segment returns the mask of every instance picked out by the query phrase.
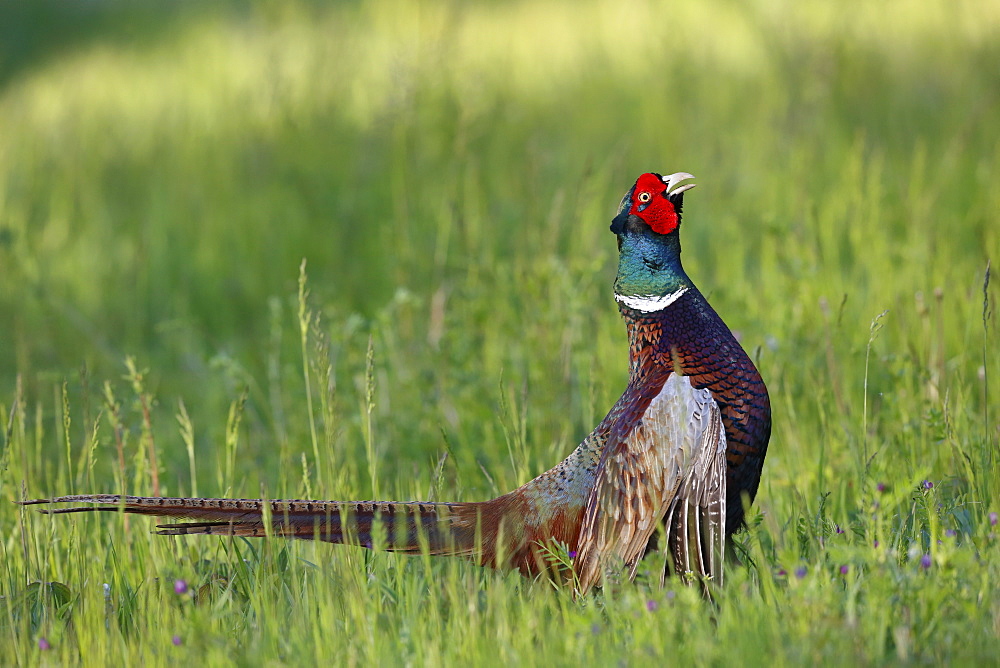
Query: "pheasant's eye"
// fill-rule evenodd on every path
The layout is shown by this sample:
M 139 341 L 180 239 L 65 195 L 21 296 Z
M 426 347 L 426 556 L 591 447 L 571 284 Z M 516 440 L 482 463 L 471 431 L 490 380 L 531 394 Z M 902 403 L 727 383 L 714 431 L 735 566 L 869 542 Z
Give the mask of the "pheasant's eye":
M 647 192 L 641 192 L 638 196 L 638 201 L 642 203 L 648 203 L 651 199 L 651 195 Z

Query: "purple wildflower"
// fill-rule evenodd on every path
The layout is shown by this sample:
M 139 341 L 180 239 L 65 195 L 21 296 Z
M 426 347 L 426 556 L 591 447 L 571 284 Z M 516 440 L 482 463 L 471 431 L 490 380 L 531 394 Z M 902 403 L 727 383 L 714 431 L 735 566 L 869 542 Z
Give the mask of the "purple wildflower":
M 845 564 L 841 565 L 839 571 L 841 575 L 847 575 L 849 571 L 849 566 Z
M 778 577 L 783 577 L 787 575 L 787 571 L 783 568 L 779 568 L 777 572 Z
M 920 567 L 925 570 L 929 569 L 932 564 L 932 559 L 930 555 L 925 553 L 920 560 Z
M 172 638 L 172 644 L 175 646 L 179 646 L 183 643 L 182 639 L 180 635 L 174 635 Z
M 655 612 L 659 607 L 659 603 L 654 600 L 647 600 L 646 607 L 649 612 Z
M 174 590 L 177 595 L 182 595 L 188 593 L 188 585 L 186 581 L 182 579 L 177 579 L 174 584 Z
M 44 651 L 49 650 L 51 646 L 48 640 L 44 637 L 40 637 L 38 640 L 38 646 L 40 650 Z
M 922 487 L 927 490 L 932 489 L 934 486 L 933 482 L 929 480 L 924 480 L 922 483 Z
M 878 540 L 875 540 L 873 544 L 873 547 L 877 549 L 878 548 L 880 543 L 879 542 Z
M 575 559 L 577 555 L 578 554 L 576 550 L 573 550 L 569 551 L 568 555 L 570 559 Z
M 804 578 L 808 574 L 808 570 L 806 566 L 801 566 L 795 570 L 795 574 L 798 579 Z
M 885 484 L 883 483 L 878 483 L 877 486 L 877 491 L 880 493 L 885 492 L 887 488 Z
M 990 526 L 996 526 L 1000 520 L 1000 516 L 996 511 L 990 512 L 988 517 Z
M 598 624 L 593 624 L 591 628 L 591 631 L 593 635 L 598 635 L 601 631 L 602 630 L 600 625 Z
M 953 529 L 949 529 L 945 531 L 945 535 L 948 537 L 956 537 L 957 535 L 957 531 Z
M 835 524 L 835 533 L 839 535 L 845 533 L 845 532 L 839 524 Z
M 672 601 L 675 597 L 675 593 L 672 589 L 666 593 L 666 597 L 667 599 Z

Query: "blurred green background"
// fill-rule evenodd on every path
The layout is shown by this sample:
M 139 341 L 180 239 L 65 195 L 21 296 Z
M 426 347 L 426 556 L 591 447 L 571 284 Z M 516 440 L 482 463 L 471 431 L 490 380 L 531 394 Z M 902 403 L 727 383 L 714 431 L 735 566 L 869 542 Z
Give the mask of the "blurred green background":
M 692 172 L 700 185 L 687 198 L 682 236 L 686 269 L 755 359 L 771 391 L 775 430 L 749 532 L 740 539 L 757 558 L 749 570 L 736 567 L 718 608 L 705 615 L 694 593 L 675 617 L 675 662 L 696 661 L 984 660 L 1000 652 L 1000 559 L 989 513 L 1000 511 L 997 282 L 984 289 L 987 262 L 1000 254 L 1000 1 L 984 0 L 615 2 L 611 0 L 523 2 L 56 2 L 0 3 L 0 422 L 4 436 L 0 497 L 81 491 L 326 498 L 484 499 L 524 482 L 564 457 L 612 405 L 627 381 L 625 333 L 611 294 L 617 252 L 608 226 L 621 196 L 643 171 Z M 289 610 L 252 576 L 243 585 L 265 630 L 254 636 L 218 606 L 198 651 L 253 662 L 280 655 L 300 659 L 357 639 L 326 634 L 331 625 L 383 629 L 385 646 L 348 644 L 344 655 L 363 663 L 575 657 L 599 665 L 648 643 L 663 658 L 662 624 L 634 620 L 648 584 L 597 599 L 616 633 L 569 647 L 603 620 L 601 611 L 492 575 L 377 557 L 358 567 L 354 554 L 298 545 L 293 553 L 325 565 L 320 583 L 294 558 Z M 170 573 L 200 581 L 215 577 L 197 560 L 223 543 L 158 542 L 111 516 L 97 533 L 80 523 L 50 524 L 0 503 L 7 569 L 2 598 L 34 579 L 64 579 L 69 590 L 114 576 L 133 584 Z M 145 589 L 144 607 L 115 579 L 121 625 L 168 634 L 149 608 L 183 625 L 187 609 Z M 112 645 L 90 658 L 143 663 L 142 645 Z M 430 614 L 417 572 L 440 583 L 445 608 Z M 76 648 L 107 638 L 98 613 L 71 643 Z M 122 573 L 101 561 L 116 549 L 139 551 Z M 36 621 L 11 647 L 65 627 Z M 275 650 L 305 615 L 303 646 Z M 458 635 L 472 645 L 442 644 L 442 629 L 468 623 Z M 447 612 L 476 598 L 485 617 Z M 314 592 L 327 608 L 296 607 Z M 299 297 L 302 259 L 309 278 Z
M 954 369 L 971 383 L 966 402 L 982 401 L 971 376 L 982 362 L 981 286 L 987 258 L 1000 247 L 996 182 L 1000 153 L 1000 6 L 996 3 L 645 3 L 582 2 L 511 3 L 40 3 L 4 6 L 0 78 L 0 388 L 10 397 L 18 374 L 58 446 L 53 388 L 67 379 L 72 397 L 124 372 L 124 356 L 135 355 L 166 418 L 156 421 L 168 465 L 187 469 L 169 415 L 183 398 L 209 453 L 218 446 L 228 403 L 250 386 L 250 451 L 267 465 L 277 440 L 304 434 L 283 420 L 303 398 L 296 298 L 300 260 L 307 258 L 312 299 L 333 352 L 333 381 L 352 420 L 369 334 L 373 336 L 385 449 L 403 454 L 440 451 L 442 428 L 474 456 L 492 462 L 500 381 L 528 391 L 532 433 L 542 442 L 579 439 L 614 399 L 626 379 L 624 336 L 610 293 L 616 253 L 607 225 L 621 194 L 641 171 L 689 171 L 699 177 L 683 231 L 687 269 L 760 361 L 776 396 L 776 436 L 771 471 L 799 447 L 806 457 L 816 440 L 788 424 L 818 401 L 836 414 L 861 400 L 857 370 L 872 317 L 888 307 L 886 345 L 928 374 Z M 83 397 L 71 410 L 89 411 L 77 435 L 87 437 L 99 402 Z M 922 307 L 947 326 L 921 337 Z M 894 376 L 878 364 L 872 371 L 880 387 Z
M 760 363 L 774 395 L 776 430 L 767 479 L 791 485 L 826 473 L 791 470 L 812 460 L 835 424 L 852 440 L 863 405 L 864 355 L 873 316 L 890 308 L 870 376 L 874 398 L 908 392 L 932 403 L 948 393 L 974 416 L 983 410 L 982 286 L 986 260 L 1000 248 L 998 169 L 1000 162 L 1000 4 L 995 2 L 715 3 L 522 2 L 482 3 L 5 3 L 0 31 L 0 390 L 11 405 L 17 375 L 44 436 L 38 445 L 62 450 L 60 384 L 67 382 L 75 439 L 86 444 L 101 406 L 104 380 L 126 393 L 124 358 L 133 354 L 155 401 L 154 425 L 167 474 L 182 478 L 188 463 L 171 417 L 183 399 L 198 431 L 197 452 L 218 451 L 229 404 L 249 387 L 247 437 L 248 489 L 278 484 L 274 457 L 308 451 L 296 296 L 300 261 L 307 258 L 311 306 L 322 319 L 314 333 L 329 343 L 332 430 L 337 460 L 361 456 L 366 341 L 373 337 L 378 440 L 392 478 L 402 461 L 436 456 L 449 438 L 463 464 L 509 465 L 501 406 L 506 386 L 530 433 L 524 470 L 498 474 L 506 484 L 548 465 L 586 433 L 616 397 L 626 378 L 624 333 L 609 292 L 617 253 L 607 226 L 622 193 L 643 170 L 694 172 L 700 186 L 689 198 L 683 236 L 687 269 Z

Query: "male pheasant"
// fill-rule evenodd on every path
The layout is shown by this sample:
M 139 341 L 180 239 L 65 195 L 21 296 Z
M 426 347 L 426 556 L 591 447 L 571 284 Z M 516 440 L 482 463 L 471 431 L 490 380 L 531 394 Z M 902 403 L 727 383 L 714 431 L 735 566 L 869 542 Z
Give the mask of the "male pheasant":
M 524 575 L 554 574 L 550 550 L 555 543 L 566 545 L 573 560 L 572 579 L 578 594 L 600 584 L 607 570 L 624 564 L 632 577 L 656 530 L 662 525 L 673 571 L 721 581 L 725 538 L 743 525 L 744 508 L 756 495 L 770 433 L 770 410 L 767 389 L 751 360 L 681 267 L 679 230 L 684 192 L 692 187 L 690 174 L 646 174 L 627 192 L 612 223 L 620 254 L 614 294 L 627 327 L 630 346 L 630 378 L 624 393 L 590 435 L 562 463 L 515 490 L 489 501 L 448 503 L 156 498 L 110 495 L 79 495 L 24 501 L 28 504 L 68 503 L 72 506 L 42 511 L 56 513 L 115 511 L 195 521 L 158 525 L 158 533 L 168 535 L 196 534 L 292 537 L 383 548 L 394 552 L 466 556 L 483 565 L 518 568 Z

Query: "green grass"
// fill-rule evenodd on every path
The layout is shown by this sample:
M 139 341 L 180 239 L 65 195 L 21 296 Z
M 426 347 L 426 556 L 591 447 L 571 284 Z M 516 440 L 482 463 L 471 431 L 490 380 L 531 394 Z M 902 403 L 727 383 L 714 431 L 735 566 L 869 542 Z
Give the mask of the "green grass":
M 304 665 L 710 663 L 995 663 L 1000 653 L 1000 531 L 988 514 L 1000 511 L 997 282 L 983 292 L 987 261 L 1000 259 L 1000 3 L 909 0 L 881 3 L 643 3 L 627 9 L 609 1 L 565 2 L 202 5 L 133 3 L 0 9 L 0 366 L 0 663 Z M 675 581 L 659 589 L 654 559 L 635 583 L 619 582 L 579 602 L 549 586 L 453 560 L 411 558 L 305 543 L 155 537 L 144 517 L 45 517 L 10 503 L 19 498 L 94 490 L 178 495 L 481 500 L 522 483 L 561 459 L 605 413 L 626 383 L 626 338 L 610 292 L 617 252 L 607 227 L 620 197 L 639 172 L 695 173 L 683 234 L 685 267 L 758 363 L 772 394 L 774 433 L 749 531 L 739 537 L 754 563 L 730 565 L 715 608 Z M 181 578 L 199 595 L 173 592 Z M 301 259 L 309 276 L 300 299 Z

